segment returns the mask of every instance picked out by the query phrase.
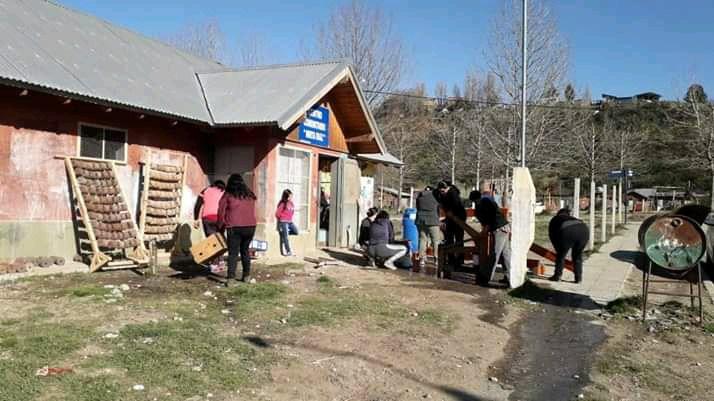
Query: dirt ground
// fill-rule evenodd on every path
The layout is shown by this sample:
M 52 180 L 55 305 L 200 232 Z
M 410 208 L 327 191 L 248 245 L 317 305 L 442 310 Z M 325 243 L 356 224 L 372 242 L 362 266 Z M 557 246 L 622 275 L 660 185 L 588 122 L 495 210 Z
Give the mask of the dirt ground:
M 522 309 L 507 301 L 502 290 L 480 288 L 470 284 L 437 281 L 416 274 L 345 267 L 328 267 L 317 270 L 296 265 L 256 268 L 258 284 L 244 284 L 242 288 L 257 289 L 258 295 L 233 288 L 225 289 L 207 277 L 172 277 L 168 271 L 157 277 L 143 278 L 126 271 L 33 278 L 0 287 L 0 380 L 9 385 L 0 388 L 0 401 L 75 399 L 82 400 L 392 400 L 434 399 L 439 400 L 506 400 L 511 390 L 507 384 L 489 379 L 489 368 L 502 358 L 509 339 L 508 328 L 518 320 Z M 203 339 L 184 337 L 203 334 L 214 335 L 222 340 L 209 342 L 212 350 L 182 350 Z M 45 377 L 35 375 L 42 366 L 71 368 L 74 372 Z M 246 369 L 234 388 L 220 382 L 231 369 Z M 247 357 L 239 363 L 229 358 L 212 361 L 213 356 L 234 352 L 238 346 Z M 99 388 L 81 386 L 101 377 Z M 280 296 L 262 295 L 279 288 Z M 179 380 L 187 380 L 195 385 L 185 388 Z M 224 349 L 221 342 L 235 343 L 230 349 Z M 173 371 L 156 373 L 155 368 Z M 121 291 L 119 299 L 111 294 Z
M 653 299 L 651 319 L 644 325 L 634 318 L 633 299 L 605 312 L 587 299 L 547 289 L 547 284 L 529 285 L 509 294 L 503 288 L 484 288 L 471 285 L 472 275 L 457 276 L 466 282 L 436 280 L 416 273 L 337 266 L 314 269 L 309 265 L 256 266 L 257 284 L 244 284 L 227 289 L 210 277 L 181 275 L 165 268 L 158 277 L 142 277 L 126 271 L 39 277 L 0 286 L 0 401 L 52 400 L 107 401 L 349 400 L 385 401 L 426 399 L 460 401 L 617 400 L 713 400 L 708 389 L 714 378 L 714 336 L 692 322 L 690 309 L 674 304 L 655 306 L 668 299 Z M 633 274 L 627 287 L 628 295 L 639 294 L 639 274 Z M 41 376 L 44 366 L 70 368 L 72 372 Z
M 634 268 L 625 286 L 626 306 L 613 309 L 614 317 L 606 316 L 606 332 L 609 340 L 598 351 L 594 361 L 591 376 L 592 383 L 586 389 L 587 398 L 594 401 L 632 401 L 636 400 L 659 401 L 669 400 L 692 401 L 703 401 L 714 400 L 712 385 L 714 381 L 714 309 L 706 292 L 704 302 L 705 319 L 703 327 L 698 321 L 698 311 L 689 307 L 689 299 L 662 295 L 649 295 L 647 320 L 642 324 L 640 305 L 642 289 L 642 272 Z M 666 292 L 689 293 L 688 285 L 682 282 L 674 284 L 659 283 L 651 284 L 653 289 Z

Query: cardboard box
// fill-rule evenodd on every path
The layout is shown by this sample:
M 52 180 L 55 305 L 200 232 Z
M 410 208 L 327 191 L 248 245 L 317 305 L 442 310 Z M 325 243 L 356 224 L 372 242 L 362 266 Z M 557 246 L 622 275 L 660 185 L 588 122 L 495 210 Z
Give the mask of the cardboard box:
M 216 233 L 203 240 L 192 245 L 190 249 L 192 255 L 196 263 L 203 263 L 224 254 L 227 250 L 227 245 L 225 239 L 220 233 Z

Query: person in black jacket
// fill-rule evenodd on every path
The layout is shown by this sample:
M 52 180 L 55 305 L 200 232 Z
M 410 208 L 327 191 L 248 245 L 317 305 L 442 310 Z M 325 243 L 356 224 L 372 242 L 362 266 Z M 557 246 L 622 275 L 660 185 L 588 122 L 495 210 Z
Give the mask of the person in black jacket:
M 408 250 L 406 246 L 398 244 L 391 244 L 394 240 L 394 230 L 387 211 L 380 211 L 376 216 L 375 220 L 370 225 L 369 243 L 368 254 L 374 259 L 386 259 L 383 264 L 387 269 L 396 270 L 395 261 L 407 254 Z
M 479 282 L 486 284 L 491 281 L 495 265 L 501 260 L 505 275 L 500 283 L 509 283 L 511 251 L 510 235 L 511 229 L 510 224 L 503 215 L 500 209 L 493 199 L 482 197 L 480 192 L 476 190 L 470 193 L 469 198 L 475 205 L 475 215 L 484 229 L 493 234 L 494 242 L 494 250 L 492 260 L 483 263 L 491 263 L 484 269 L 479 269 Z
M 557 253 L 555 265 L 555 272 L 553 276 L 548 279 L 551 281 L 560 281 L 563 272 L 564 262 L 568 252 L 570 250 L 574 265 L 575 283 L 580 283 L 582 280 L 583 258 L 583 252 L 589 240 L 589 228 L 583 221 L 571 216 L 569 209 L 561 209 L 551 220 L 548 227 L 549 237 Z
M 448 181 L 440 181 L 434 194 L 441 207 L 448 215 L 448 212 L 462 221 L 466 222 L 466 212 L 458 189 Z M 445 221 L 445 229 L 444 242 L 446 245 L 463 243 L 464 239 L 464 231 L 459 224 L 447 217 Z M 452 267 L 459 267 L 463 265 L 464 260 L 463 253 L 456 257 L 450 257 L 449 264 Z M 448 278 L 449 272 L 446 273 Z
M 378 208 L 374 207 L 368 209 L 366 216 L 361 222 L 359 235 L 358 239 L 358 243 L 364 250 L 369 246 L 370 232 L 370 226 L 379 210 Z
M 426 253 L 428 242 L 431 239 L 432 249 L 436 255 L 438 245 L 440 241 L 441 233 L 440 226 L 439 205 L 433 193 L 433 189 L 428 185 L 418 196 L 416 200 L 416 205 L 417 213 L 415 223 L 419 232 L 419 245 L 420 265 L 424 266 L 426 259 Z

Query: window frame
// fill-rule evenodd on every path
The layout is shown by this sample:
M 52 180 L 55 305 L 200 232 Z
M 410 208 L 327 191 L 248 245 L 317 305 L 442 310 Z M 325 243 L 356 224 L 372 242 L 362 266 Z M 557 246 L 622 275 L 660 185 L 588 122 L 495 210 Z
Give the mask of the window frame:
M 77 126 L 77 138 L 78 138 L 76 147 L 77 149 L 76 153 L 78 158 L 87 160 L 108 161 L 123 164 L 127 164 L 128 154 L 128 129 L 80 121 Z M 100 158 L 82 156 L 81 152 L 82 136 L 82 127 L 94 128 L 102 130 L 102 157 Z M 110 159 L 104 158 L 105 146 L 105 130 L 110 130 L 123 133 L 124 134 L 123 149 L 123 159 L 120 160 L 116 159 Z
M 304 204 L 306 205 L 306 226 L 304 229 L 298 226 L 300 230 L 300 234 L 305 233 L 311 233 L 311 212 L 312 190 L 311 185 L 312 177 L 313 157 L 314 153 L 310 150 L 301 147 L 284 144 L 279 144 L 277 148 L 277 171 L 275 184 L 276 186 L 276 197 L 278 201 L 281 195 L 279 188 L 280 184 L 281 184 L 280 173 L 283 161 L 280 152 L 283 149 L 288 149 L 297 152 L 301 152 L 308 155 L 307 195 L 307 198 Z

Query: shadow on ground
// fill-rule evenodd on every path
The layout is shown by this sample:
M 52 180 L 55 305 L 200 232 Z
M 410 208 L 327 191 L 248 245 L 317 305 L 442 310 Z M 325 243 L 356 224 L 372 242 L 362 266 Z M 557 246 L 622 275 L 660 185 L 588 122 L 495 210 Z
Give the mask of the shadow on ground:
M 339 261 L 349 264 L 359 266 L 366 266 L 366 259 L 361 255 L 355 252 L 344 250 L 340 250 L 328 248 L 321 249 L 331 257 Z
M 509 292 L 510 296 L 516 298 L 538 303 L 550 305 L 558 307 L 583 309 L 588 310 L 599 310 L 601 309 L 590 297 L 580 294 L 563 291 L 539 286 L 531 281 L 527 281 L 524 285 Z
M 649 263 L 648 257 L 642 251 L 615 251 L 610 254 L 610 256 L 624 262 L 630 263 L 638 270 L 643 273 L 647 270 Z M 651 274 L 656 277 L 674 280 L 682 280 L 696 282 L 697 280 L 697 272 L 694 268 L 685 272 L 674 272 L 666 269 L 656 264 L 652 264 Z
M 256 336 L 245 336 L 242 338 L 255 346 L 262 348 L 271 348 L 277 345 L 286 345 L 307 350 L 314 351 L 333 357 L 341 357 L 356 358 L 368 363 L 388 369 L 400 375 L 406 379 L 429 387 L 436 391 L 440 391 L 449 395 L 459 401 L 490 401 L 490 399 L 456 388 L 430 382 L 421 377 L 412 374 L 390 363 L 385 362 L 373 357 L 349 351 L 345 351 L 312 345 L 302 344 L 298 342 L 275 339 Z

